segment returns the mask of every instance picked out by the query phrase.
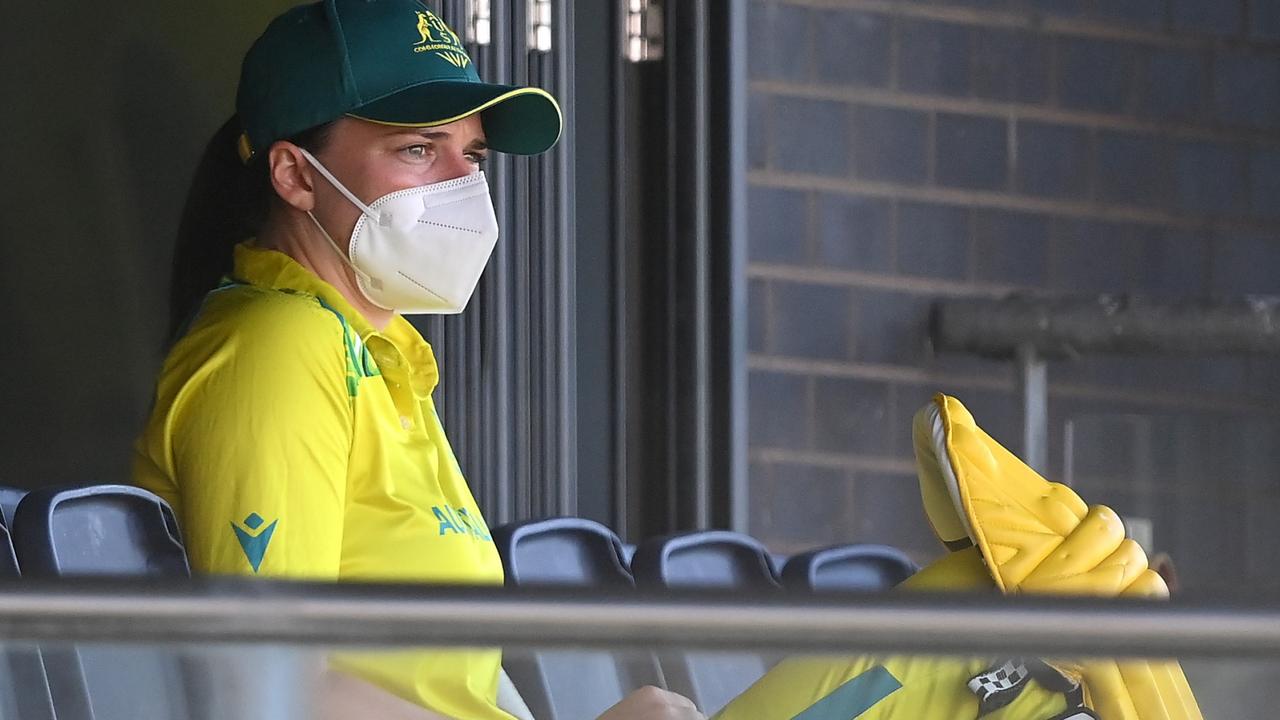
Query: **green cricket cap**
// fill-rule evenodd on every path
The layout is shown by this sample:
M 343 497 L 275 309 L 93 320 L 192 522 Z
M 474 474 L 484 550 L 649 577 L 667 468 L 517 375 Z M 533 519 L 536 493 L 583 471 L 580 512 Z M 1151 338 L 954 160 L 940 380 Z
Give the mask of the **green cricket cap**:
M 456 33 L 420 0 L 327 0 L 291 9 L 272 21 L 244 57 L 236 103 L 242 129 L 239 152 L 245 162 L 275 142 L 347 115 L 387 125 L 422 127 L 446 124 L 479 112 L 490 149 L 528 156 L 546 151 L 558 140 L 562 126 L 561 111 L 553 96 L 538 88 L 482 82 Z

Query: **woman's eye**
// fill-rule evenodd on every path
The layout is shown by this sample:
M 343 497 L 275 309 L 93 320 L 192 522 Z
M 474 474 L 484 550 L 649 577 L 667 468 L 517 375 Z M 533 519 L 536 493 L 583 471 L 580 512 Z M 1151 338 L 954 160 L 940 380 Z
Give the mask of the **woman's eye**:
M 419 144 L 420 145 L 414 145 L 404 148 L 403 152 L 405 152 L 411 159 L 423 159 L 429 156 L 430 150 L 428 146 Z
M 487 160 L 487 156 L 485 154 L 477 153 L 469 153 L 468 157 L 471 162 L 478 167 L 483 168 Z

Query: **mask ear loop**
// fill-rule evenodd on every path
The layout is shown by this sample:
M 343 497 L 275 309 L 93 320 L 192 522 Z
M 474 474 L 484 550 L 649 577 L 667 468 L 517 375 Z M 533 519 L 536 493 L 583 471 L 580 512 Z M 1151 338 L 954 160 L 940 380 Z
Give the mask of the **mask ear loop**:
M 381 289 L 382 283 L 356 266 L 346 252 L 342 250 L 310 210 L 306 214 L 340 258 L 352 271 L 362 278 L 372 287 Z M 327 181 L 369 217 L 376 217 L 377 213 L 358 199 L 329 172 L 313 155 L 303 148 L 298 148 L 312 165 L 325 177 Z
M 306 148 L 298 147 L 299 151 L 303 154 L 317 171 L 336 189 L 370 218 L 385 226 L 382 214 L 365 204 L 332 175 Z

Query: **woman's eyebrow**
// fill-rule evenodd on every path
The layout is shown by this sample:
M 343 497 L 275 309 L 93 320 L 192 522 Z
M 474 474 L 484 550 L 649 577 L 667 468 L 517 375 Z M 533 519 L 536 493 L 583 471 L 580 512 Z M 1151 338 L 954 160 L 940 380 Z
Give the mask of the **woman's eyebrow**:
M 406 135 L 434 141 L 445 140 L 452 137 L 453 133 L 449 131 L 429 128 L 423 128 L 419 129 L 398 129 L 392 136 L 401 136 Z M 487 141 L 483 138 L 477 138 L 467 145 L 469 151 L 480 151 L 488 149 Z
M 430 140 L 442 140 L 451 137 L 450 131 L 427 128 L 416 129 L 412 128 L 398 128 L 388 134 L 395 136 L 412 136 Z

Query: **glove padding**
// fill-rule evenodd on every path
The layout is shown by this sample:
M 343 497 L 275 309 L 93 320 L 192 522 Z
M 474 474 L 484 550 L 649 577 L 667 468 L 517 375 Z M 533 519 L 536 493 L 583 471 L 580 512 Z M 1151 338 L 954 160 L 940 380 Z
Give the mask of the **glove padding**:
M 985 433 L 958 400 L 940 394 L 914 417 L 913 436 L 922 496 L 929 521 L 939 539 L 951 550 L 976 547 L 994 584 L 1005 594 L 1032 593 L 1165 598 L 1169 590 L 1161 577 L 1148 568 L 1146 555 L 1136 542 L 1126 538 L 1122 521 L 1114 511 L 1102 505 L 1088 507 L 1072 489 L 1046 480 Z M 1092 660 L 1075 667 L 1058 664 L 1064 671 L 1082 677 L 1086 690 L 1086 703 L 1107 720 L 1199 720 L 1202 716 L 1179 664 L 1174 662 Z

